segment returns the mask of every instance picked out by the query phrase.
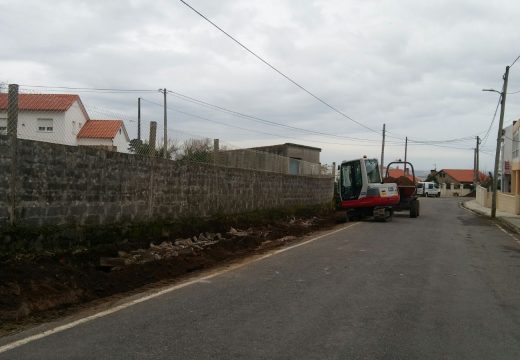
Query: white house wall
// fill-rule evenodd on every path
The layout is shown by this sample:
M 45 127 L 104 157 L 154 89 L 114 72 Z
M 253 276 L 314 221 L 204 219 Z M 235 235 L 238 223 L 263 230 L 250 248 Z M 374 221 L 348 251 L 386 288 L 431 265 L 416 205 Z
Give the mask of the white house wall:
M 65 114 L 65 131 L 66 131 L 65 135 L 70 138 L 74 140 L 74 145 L 77 145 L 76 138 L 78 133 L 81 128 L 86 122 L 87 120 L 78 102 L 79 101 L 75 101 Z
M 117 133 L 113 141 L 114 146 L 116 146 L 118 152 L 128 153 L 129 144 L 124 133 L 124 130 L 120 129 Z
M 79 138 L 78 141 L 78 145 L 85 146 L 109 146 L 109 147 L 113 146 L 112 139 L 107 139 L 87 138 Z
M 77 127 L 79 123 L 84 125 L 86 121 L 85 115 L 83 114 L 77 101 L 75 101 L 73 105 L 65 112 L 41 111 L 19 111 L 17 133 L 19 138 L 24 139 L 69 145 L 77 145 L 77 140 L 76 135 L 79 130 Z M 38 130 L 38 118 L 53 119 L 53 132 L 43 132 Z M 0 118 L 7 118 L 7 112 L 3 111 L 0 114 Z M 76 124 L 76 129 L 74 132 L 72 124 L 74 120 Z

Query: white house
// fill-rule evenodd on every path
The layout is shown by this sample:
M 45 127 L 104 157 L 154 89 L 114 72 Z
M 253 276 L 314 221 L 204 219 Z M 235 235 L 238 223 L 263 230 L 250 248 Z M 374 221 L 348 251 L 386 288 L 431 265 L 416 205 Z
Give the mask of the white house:
M 501 178 L 501 191 L 505 193 L 511 192 L 512 178 L 511 180 L 512 170 L 511 172 L 513 157 L 513 129 L 516 122 L 515 120 L 512 125 L 508 126 L 503 129 L 503 139 L 501 147 L 501 164 L 500 168 Z
M 88 120 L 81 129 L 77 136 L 78 145 L 85 146 L 93 146 L 100 147 L 119 152 L 128 152 L 129 144 L 130 140 L 123 122 L 122 120 Z
M 122 120 L 90 120 L 89 116 L 78 95 L 70 94 L 19 94 L 18 101 L 18 126 L 17 133 L 19 138 L 54 143 L 77 146 L 78 145 L 99 146 L 122 152 L 128 152 L 129 139 Z M 7 117 L 8 95 L 0 92 L 0 133 L 7 133 Z M 80 139 L 77 137 L 86 124 L 90 124 Z M 109 133 L 112 137 L 108 139 Z
M 18 138 L 70 145 L 77 145 L 76 135 L 89 118 L 87 113 L 78 95 L 60 94 L 19 94 L 18 109 Z M 0 94 L 0 129 L 6 129 L 7 125 L 7 94 Z

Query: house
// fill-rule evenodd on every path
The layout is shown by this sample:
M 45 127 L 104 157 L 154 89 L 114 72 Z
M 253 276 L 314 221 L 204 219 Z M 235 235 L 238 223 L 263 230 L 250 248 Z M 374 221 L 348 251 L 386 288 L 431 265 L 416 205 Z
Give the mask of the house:
M 128 152 L 129 144 L 130 140 L 123 122 L 122 120 L 88 120 L 77 135 L 77 144 L 81 146 L 91 146 L 119 152 Z
M 514 121 L 512 125 L 508 126 L 503 129 L 503 139 L 501 149 L 501 156 L 500 167 L 501 179 L 500 188 L 502 192 L 507 193 L 511 192 L 512 179 L 511 178 L 511 165 L 513 158 L 513 131 L 516 121 Z
M 17 133 L 19 138 L 74 146 L 81 145 L 102 147 L 113 151 L 128 152 L 129 138 L 123 122 L 119 120 L 91 120 L 79 96 L 74 94 L 19 94 L 18 101 L 18 126 Z M 0 133 L 7 133 L 7 117 L 8 95 L 0 92 Z
M 250 148 L 252 150 L 270 153 L 289 158 L 288 170 L 288 174 L 297 175 L 307 171 L 303 169 L 307 163 L 314 164 L 320 164 L 320 155 L 321 149 L 319 148 L 303 145 L 291 143 L 285 143 L 283 144 Z
M 296 175 L 321 175 L 324 171 L 320 162 L 320 155 L 321 149 L 304 145 L 289 143 L 283 144 L 235 150 L 219 150 L 214 154 L 215 158 L 215 163 L 224 166 L 244 168 Z
M 433 174 L 436 182 L 440 184 L 446 184 L 447 187 L 452 184 L 458 187 L 462 186 L 467 189 L 473 188 L 473 184 L 475 172 L 473 169 L 443 169 Z M 488 178 L 485 174 L 479 171 L 479 177 L 478 181 L 481 182 L 485 181 Z
M 19 138 L 40 141 L 70 145 L 77 145 L 76 136 L 81 128 L 89 119 L 89 117 L 78 95 L 64 94 L 19 94 L 18 103 L 19 112 L 18 115 L 18 127 L 17 132 Z M 7 129 L 7 117 L 8 95 L 3 93 L 0 96 L 0 129 Z
M 514 121 L 512 126 L 509 126 L 504 129 L 502 134 L 501 163 L 502 178 L 501 187 L 502 191 L 496 192 L 496 210 L 510 213 L 520 215 L 520 121 Z M 479 186 L 476 193 L 476 200 L 479 204 L 488 208 L 492 206 L 493 201 L 492 197 L 493 193 L 490 189 Z

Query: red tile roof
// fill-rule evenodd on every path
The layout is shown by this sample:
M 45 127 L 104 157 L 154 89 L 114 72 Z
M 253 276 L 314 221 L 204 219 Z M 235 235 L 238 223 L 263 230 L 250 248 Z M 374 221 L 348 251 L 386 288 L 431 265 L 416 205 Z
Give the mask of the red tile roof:
M 474 170 L 470 169 L 466 170 L 467 169 L 442 169 L 442 170 L 438 172 L 443 172 L 445 173 L 456 181 L 460 183 L 471 183 L 473 182 L 474 174 Z M 479 172 L 480 181 L 485 181 L 487 178 L 487 176 L 481 172 Z
M 75 101 L 80 99 L 78 95 L 64 94 L 19 94 L 19 105 L 18 103 L 19 110 L 32 111 L 65 111 L 69 109 Z M 8 100 L 8 94 L 2 93 L 0 96 L 0 110 L 7 110 Z
M 65 112 L 77 101 L 87 120 L 90 119 L 80 99 L 79 95 L 71 94 L 19 94 L 18 99 L 18 107 L 20 111 L 42 111 Z M 8 94 L 4 93 L 0 93 L 0 110 L 7 110 L 8 104 Z
M 96 138 L 113 139 L 116 135 L 120 128 L 123 127 L 123 120 L 88 120 L 83 126 L 77 136 L 77 138 Z

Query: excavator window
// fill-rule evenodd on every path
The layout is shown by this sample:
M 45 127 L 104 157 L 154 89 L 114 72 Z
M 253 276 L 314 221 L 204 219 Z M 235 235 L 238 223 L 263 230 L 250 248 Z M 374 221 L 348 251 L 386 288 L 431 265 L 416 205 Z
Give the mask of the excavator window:
M 380 183 L 381 179 L 379 171 L 378 161 L 375 159 L 367 159 L 366 161 L 365 159 L 365 164 L 367 173 L 368 183 Z
M 362 177 L 360 161 L 352 161 L 341 165 L 341 180 L 341 198 L 344 200 L 349 200 L 358 199 L 362 188 Z

